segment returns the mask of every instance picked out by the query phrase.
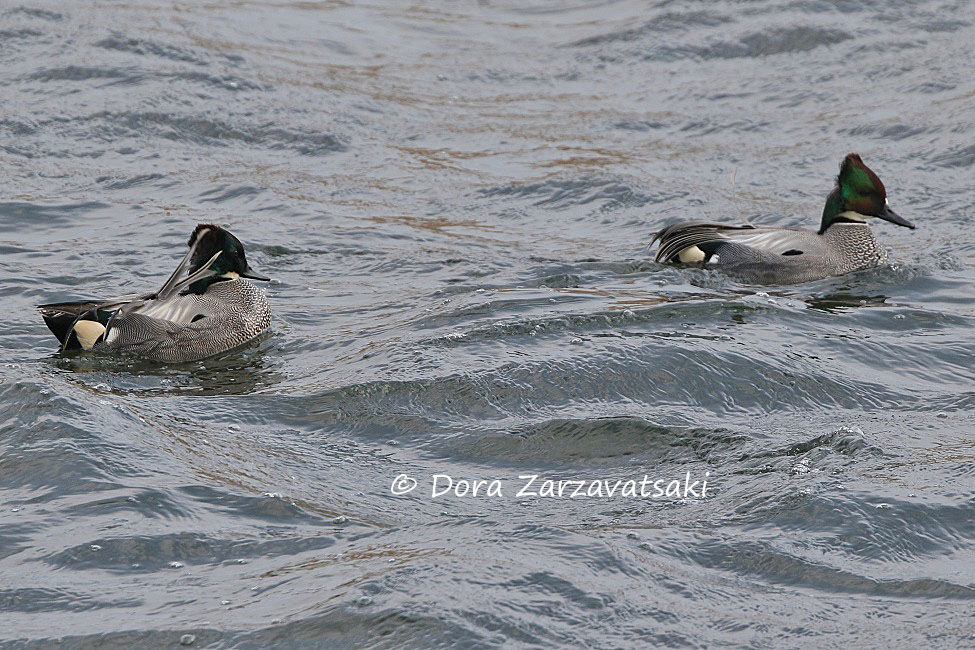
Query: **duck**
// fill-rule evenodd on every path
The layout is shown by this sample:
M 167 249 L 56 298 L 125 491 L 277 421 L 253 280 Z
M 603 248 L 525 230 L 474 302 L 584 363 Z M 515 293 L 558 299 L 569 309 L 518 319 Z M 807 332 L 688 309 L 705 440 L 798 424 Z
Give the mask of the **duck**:
M 887 262 L 887 252 L 875 239 L 867 223 L 868 218 L 878 218 L 913 230 L 916 226 L 890 209 L 884 184 L 856 153 L 850 153 L 842 160 L 835 186 L 826 198 L 819 231 L 794 227 L 766 227 L 747 224 L 735 225 L 690 221 L 671 224 L 654 234 L 649 246 L 659 241 L 655 262 L 697 264 L 707 268 L 716 268 L 744 281 L 767 285 L 802 283 L 876 267 Z
M 270 328 L 271 313 L 265 292 L 246 280 L 271 281 L 268 277 L 251 269 L 246 259 L 243 243 L 227 230 L 214 224 L 198 224 L 187 242 L 189 249 L 176 268 L 157 291 L 105 300 L 87 300 L 38 305 L 38 309 L 48 327 L 61 344 L 60 351 L 77 349 L 99 353 L 130 356 L 154 362 L 177 363 L 196 361 L 236 348 L 254 339 Z

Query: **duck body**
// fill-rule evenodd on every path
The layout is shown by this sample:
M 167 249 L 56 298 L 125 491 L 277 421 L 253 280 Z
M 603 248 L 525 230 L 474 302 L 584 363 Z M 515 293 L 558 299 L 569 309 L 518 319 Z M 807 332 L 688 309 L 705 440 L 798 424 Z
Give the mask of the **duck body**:
M 868 225 L 853 223 L 833 225 L 822 236 L 814 231 L 791 227 L 730 226 L 718 224 L 686 222 L 672 225 L 658 233 L 661 244 L 656 260 L 691 263 L 702 262 L 706 267 L 721 270 L 733 276 L 765 285 L 801 283 L 875 267 L 886 262 L 888 253 L 877 243 Z
M 728 225 L 700 222 L 683 222 L 670 225 L 655 234 L 651 242 L 660 241 L 655 261 L 691 264 L 699 263 L 708 268 L 716 268 L 743 280 L 764 285 L 801 283 L 876 267 L 888 261 L 886 250 L 877 242 L 865 220 L 873 216 L 913 229 L 914 225 L 895 214 L 887 205 L 885 189 L 879 179 L 862 162 L 857 154 L 849 154 L 843 162 L 836 187 L 827 199 L 820 231 L 791 227 L 762 227 L 750 225 Z
M 43 319 L 65 349 L 81 349 L 103 354 L 122 354 L 158 362 L 176 363 L 199 360 L 237 347 L 257 337 L 270 327 L 271 313 L 265 294 L 242 276 L 267 279 L 250 270 L 243 256 L 243 248 L 233 235 L 217 226 L 200 225 L 190 240 L 191 249 L 180 265 L 158 292 L 103 301 L 84 301 L 39 305 Z M 188 264 L 191 268 L 185 278 L 180 275 Z

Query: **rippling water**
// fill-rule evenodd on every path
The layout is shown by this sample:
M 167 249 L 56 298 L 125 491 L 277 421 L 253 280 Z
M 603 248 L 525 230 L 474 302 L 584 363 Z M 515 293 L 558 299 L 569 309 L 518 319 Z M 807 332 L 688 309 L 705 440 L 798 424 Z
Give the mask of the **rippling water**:
M 852 645 L 960 647 L 975 644 L 975 370 L 975 221 L 975 79 L 970 72 L 975 10 L 970 2 L 768 0 L 752 2 L 253 2 L 163 3 L 5 3 L 0 9 L 0 298 L 0 644 L 255 647 L 275 643 L 373 646 L 823 647 Z M 183 253 L 188 232 L 201 220 L 225 224 L 246 243 L 253 268 L 272 276 L 273 335 L 239 352 L 193 365 L 169 366 L 60 354 L 32 305 L 157 287 Z M 877 270 L 795 287 L 756 289 L 711 272 L 654 265 L 644 243 L 660 225 L 683 218 L 815 226 L 843 154 L 858 151 L 887 184 L 891 206 L 919 228 L 875 227 L 893 262 Z M 708 498 L 515 498 L 519 475 L 572 479 L 682 478 L 686 472 L 709 481 Z M 504 497 L 430 497 L 430 476 L 439 473 L 462 479 L 503 479 Z M 421 481 L 418 490 L 394 497 L 389 485 L 401 473 Z

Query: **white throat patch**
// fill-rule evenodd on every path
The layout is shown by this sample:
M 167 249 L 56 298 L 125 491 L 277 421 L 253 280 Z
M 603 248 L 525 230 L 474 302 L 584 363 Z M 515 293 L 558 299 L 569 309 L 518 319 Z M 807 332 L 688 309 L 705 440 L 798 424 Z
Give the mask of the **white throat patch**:
M 868 215 L 864 215 L 855 211 L 844 211 L 837 216 L 856 221 L 859 223 L 836 222 L 832 225 L 857 225 L 864 224 L 866 219 L 872 218 Z

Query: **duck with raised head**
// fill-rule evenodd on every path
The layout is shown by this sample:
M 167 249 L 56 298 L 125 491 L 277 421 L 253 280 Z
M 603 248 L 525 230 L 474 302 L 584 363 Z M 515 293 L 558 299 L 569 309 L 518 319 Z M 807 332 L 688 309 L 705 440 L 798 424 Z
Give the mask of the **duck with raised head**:
M 875 267 L 886 262 L 887 254 L 874 238 L 866 220 L 875 217 L 911 229 L 916 227 L 889 208 L 885 187 L 877 175 L 865 165 L 859 155 L 850 152 L 842 161 L 835 188 L 827 197 L 818 231 L 792 227 L 764 227 L 749 225 L 729 225 L 701 222 L 683 222 L 670 225 L 656 233 L 650 243 L 659 241 L 656 262 L 699 264 L 718 269 L 743 280 L 767 285 L 800 283 Z
M 252 270 L 248 265 L 242 243 L 226 229 L 212 224 L 199 224 L 188 241 L 189 250 L 177 267 L 157 292 L 105 300 L 92 300 L 40 305 L 39 309 L 47 325 L 61 343 L 61 349 L 82 349 L 102 353 L 123 354 L 159 362 L 181 362 L 194 361 L 220 353 L 248 342 L 269 328 L 271 316 L 265 293 L 244 278 L 268 281 L 267 277 Z

